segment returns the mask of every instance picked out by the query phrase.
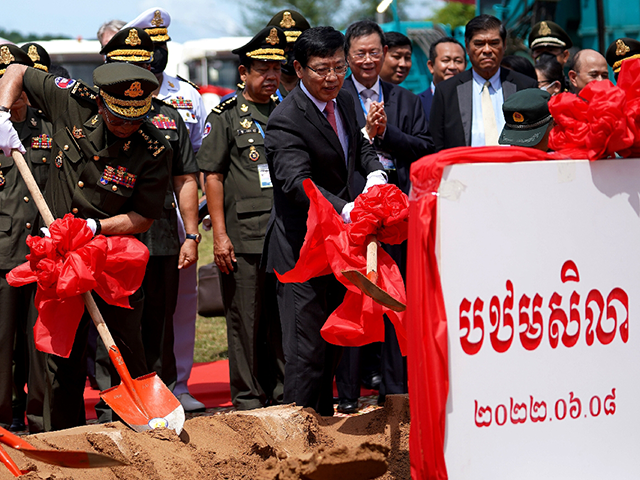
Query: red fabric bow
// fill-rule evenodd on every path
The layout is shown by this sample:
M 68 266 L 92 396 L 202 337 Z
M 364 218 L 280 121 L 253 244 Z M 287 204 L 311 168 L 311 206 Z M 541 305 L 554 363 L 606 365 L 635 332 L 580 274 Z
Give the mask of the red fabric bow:
M 570 158 L 586 158 L 593 160 L 614 156 L 616 152 L 624 151 L 634 144 L 634 128 L 628 124 L 627 109 L 627 96 L 624 90 L 615 86 L 608 80 L 590 82 L 581 92 L 579 96 L 569 93 L 563 93 L 553 97 L 549 102 L 549 110 L 556 124 L 550 135 L 549 147 Z
M 622 64 L 621 70 L 617 82 L 617 86 L 625 92 L 627 100 L 625 112 L 626 114 L 628 127 L 634 133 L 634 142 L 629 148 L 621 150 L 617 152 L 624 158 L 635 158 L 640 157 L 640 59 L 634 59 L 630 60 L 625 60 Z
M 70 354 L 76 331 L 84 310 L 84 303 L 80 295 L 85 292 L 93 290 L 110 305 L 131 308 L 128 299 L 142 284 L 149 255 L 147 247 L 131 236 L 115 236 L 107 237 L 100 235 L 94 237 L 85 220 L 66 214 L 64 218 L 55 220 L 49 227 L 51 238 L 28 236 L 26 240 L 31 252 L 26 257 L 28 261 L 12 270 L 6 277 L 9 284 L 18 287 L 34 282 L 38 284 L 35 301 L 39 314 L 34 330 L 35 343 L 38 350 L 67 358 Z
M 404 314 L 393 311 L 375 302 L 344 277 L 342 270 L 357 270 L 366 273 L 366 237 L 374 233 L 380 241 L 391 244 L 401 243 L 407 238 L 408 218 L 408 199 L 395 185 L 377 185 L 357 197 L 354 208 L 351 213 L 352 223 L 345 225 L 343 220 L 310 179 L 303 181 L 305 191 L 310 200 L 310 205 L 307 222 L 307 231 L 298 261 L 293 269 L 282 275 L 275 273 L 282 283 L 301 283 L 315 277 L 332 273 L 348 289 L 343 302 L 329 317 L 321 330 L 322 337 L 329 343 L 345 346 L 359 346 L 373 342 L 384 341 L 384 329 L 383 312 L 393 322 L 402 352 L 406 351 L 406 334 L 403 322 Z M 403 303 L 407 303 L 404 283 L 398 267 L 390 256 L 383 249 L 378 249 L 378 286 Z

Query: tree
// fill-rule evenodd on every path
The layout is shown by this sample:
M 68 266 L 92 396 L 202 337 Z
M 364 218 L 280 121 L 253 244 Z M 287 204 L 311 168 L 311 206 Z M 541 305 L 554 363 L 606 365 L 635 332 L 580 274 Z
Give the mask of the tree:
M 43 40 L 41 41 L 56 39 L 66 39 L 72 37 L 61 35 L 43 35 L 29 34 L 25 35 L 19 32 L 15 31 L 10 31 L 0 28 L 0 37 L 8 40 L 13 43 L 18 44 L 22 43 Z
M 476 16 L 476 6 L 453 1 L 451 1 L 444 6 L 437 10 L 429 20 L 435 23 L 448 24 L 453 28 L 466 25 L 470 20 Z

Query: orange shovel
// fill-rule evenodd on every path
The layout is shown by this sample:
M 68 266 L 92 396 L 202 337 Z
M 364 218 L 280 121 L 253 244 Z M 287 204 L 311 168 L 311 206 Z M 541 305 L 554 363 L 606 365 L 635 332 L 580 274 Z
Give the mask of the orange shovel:
M 121 384 L 101 392 L 101 398 L 130 426 L 138 432 L 160 427 L 164 427 L 175 430 L 177 434 L 181 433 L 185 419 L 184 409 L 178 400 L 155 373 L 148 374 L 136 379 L 132 378 L 100 312 L 90 292 L 84 292 L 82 296 L 86 307 L 108 351 L 109 356 L 121 379 Z M 43 197 L 24 158 L 18 150 L 12 150 L 12 156 L 47 226 L 53 222 L 54 218 Z
M 81 451 L 59 450 L 51 450 L 37 449 L 24 440 L 1 427 L 0 428 L 0 442 L 14 449 L 19 450 L 29 457 L 46 463 L 69 468 L 90 468 L 109 467 L 126 465 L 120 461 L 104 455 L 96 453 Z M 15 477 L 29 472 L 20 470 L 4 450 L 0 446 L 0 458 Z
M 365 294 L 372 298 L 376 302 L 394 311 L 401 312 L 406 309 L 406 305 L 394 298 L 388 293 L 377 286 L 378 273 L 377 272 L 377 241 L 375 235 L 370 235 L 367 239 L 367 261 L 366 276 L 357 270 L 343 270 L 342 272 L 345 277 Z

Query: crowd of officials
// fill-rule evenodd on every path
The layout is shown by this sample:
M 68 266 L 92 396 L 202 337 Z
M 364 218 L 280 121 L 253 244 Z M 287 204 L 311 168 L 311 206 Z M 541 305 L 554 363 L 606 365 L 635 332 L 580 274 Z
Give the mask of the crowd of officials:
M 506 29 L 495 16 L 476 16 L 466 26 L 464 45 L 448 36 L 431 43 L 427 65 L 433 79 L 428 89 L 417 96 L 401 86 L 412 66 L 412 42 L 398 32 L 385 32 L 368 19 L 351 24 L 344 35 L 331 27 L 311 27 L 303 15 L 290 9 L 279 12 L 247 44 L 237 49 L 240 82 L 237 91 L 207 113 L 195 84 L 167 74 L 170 14 L 161 8 L 151 8 L 129 23 L 114 20 L 101 25 L 98 35 L 106 63 L 95 70 L 92 85 L 71 78 L 63 68 L 53 65 L 41 45 L 0 43 L 0 169 L 0 426 L 17 430 L 35 432 L 68 428 L 86 423 L 83 395 L 87 374 L 96 388 L 107 389 L 120 381 L 87 314 L 82 318 L 68 359 L 36 350 L 32 331 L 39 313 L 34 306 L 35 284 L 11 288 L 5 279 L 9 271 L 25 261 L 27 236 L 48 234 L 10 153 L 14 148 L 22 152 L 56 219 L 70 213 L 85 220 L 94 235 L 134 235 L 149 248 L 150 257 L 141 288 L 130 299 L 131 310 L 113 306 L 93 295 L 133 377 L 155 371 L 188 411 L 204 410 L 204 405 L 190 395 L 187 384 L 193 361 L 196 309 L 199 208 L 198 187 L 205 194 L 214 242 L 214 260 L 220 271 L 227 328 L 231 398 L 236 409 L 247 409 L 292 402 L 332 416 L 336 399 L 340 413 L 357 412 L 361 385 L 380 391 L 377 403 L 384 404 L 386 395 L 407 393 L 406 366 L 391 322 L 385 318 L 385 342 L 346 349 L 324 342 L 319 331 L 330 313 L 342 302 L 346 289 L 331 274 L 301 283 L 280 283 L 275 275 L 294 268 L 304 241 L 309 202 L 301 182 L 310 177 L 347 224 L 357 195 L 378 184 L 393 183 L 408 195 L 410 164 L 427 154 L 459 146 L 520 145 L 546 150 L 553 121 L 546 103 L 552 96 L 569 90 L 578 96 L 588 82 L 608 79 L 608 65 L 617 73 L 623 60 L 640 56 L 640 41 L 618 38 L 604 56 L 593 50 L 572 51 L 572 39 L 553 21 L 536 23 L 528 39 L 534 64 L 524 56 L 505 56 Z M 382 246 L 406 273 L 406 246 Z M 101 423 L 118 418 L 102 401 L 95 407 Z M 339 398 L 333 398 L 334 378 Z

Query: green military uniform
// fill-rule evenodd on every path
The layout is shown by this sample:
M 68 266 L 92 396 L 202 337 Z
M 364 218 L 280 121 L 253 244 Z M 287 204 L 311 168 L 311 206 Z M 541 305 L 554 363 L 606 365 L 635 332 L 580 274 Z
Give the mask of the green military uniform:
M 178 222 L 173 184 L 170 180 L 166 190 L 162 215 L 146 232 L 136 235 L 149 249 L 150 256 L 142 286 L 145 295 L 142 319 L 142 337 L 148 369 L 157 373 L 168 387 L 172 388 L 176 381 L 176 369 L 173 351 L 173 315 L 177 301 L 179 277 L 178 263 L 180 248 L 180 240 L 178 234 Z M 198 173 L 198 169 L 188 130 L 179 112 L 170 104 L 154 98 L 149 115 L 151 122 L 172 146 L 173 154 L 169 159 L 169 169 L 172 177 Z M 126 27 L 117 32 L 100 52 L 107 57 L 107 62 L 124 62 L 138 64 L 146 64 L 152 59 L 153 41 L 142 28 Z M 111 381 L 103 368 L 111 364 L 103 344 L 99 341 L 97 356 L 98 369 L 96 377 L 99 388 L 107 388 L 106 382 Z M 110 410 L 104 412 L 99 404 L 99 419 L 109 421 Z
M 240 88 L 235 96 L 215 107 L 208 117 L 205 126 L 205 136 L 197 156 L 198 165 L 202 171 L 224 174 L 224 209 L 226 232 L 233 246 L 237 261 L 236 268 L 228 274 L 221 274 L 221 280 L 227 327 L 231 393 L 233 404 L 239 409 L 248 409 L 262 407 L 268 399 L 258 380 L 258 332 L 263 313 L 261 307 L 264 282 L 264 269 L 259 266 L 268 221 L 273 202 L 272 188 L 264 146 L 264 134 L 269 116 L 277 105 L 277 97 L 273 96 L 267 104 L 258 104 L 248 101 Z M 278 61 L 284 60 L 284 35 L 278 27 L 263 29 L 248 44 L 234 52 L 257 60 Z
M 56 218 L 70 212 L 81 218 L 105 219 L 120 214 L 135 212 L 146 218 L 157 219 L 161 217 L 169 178 L 168 166 L 172 151 L 170 144 L 150 121 L 144 121 L 136 132 L 126 138 L 115 137 L 108 129 L 97 105 L 98 92 L 82 82 L 49 76 L 34 69 L 28 69 L 24 76 L 23 85 L 33 105 L 38 105 L 53 122 L 52 165 L 44 197 Z M 49 389 L 45 392 L 44 423 L 47 430 L 73 427 L 85 423 L 83 393 L 86 371 L 82 360 L 90 318 L 86 313 L 81 321 L 70 357 L 66 359 L 49 355 L 48 360 Z M 100 97 L 113 116 L 137 121 L 148 113 L 151 101 L 150 94 L 157 82 L 152 74 L 138 67 L 124 64 L 99 66 L 94 73 L 94 82 L 102 88 Z M 96 301 L 133 378 L 147 373 L 140 333 L 140 321 L 143 296 L 140 290 L 130 297 L 131 310 L 110 306 L 94 294 Z M 120 382 L 114 368 L 110 375 L 114 386 Z

